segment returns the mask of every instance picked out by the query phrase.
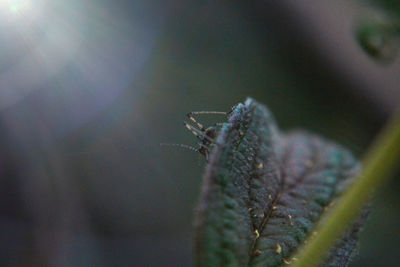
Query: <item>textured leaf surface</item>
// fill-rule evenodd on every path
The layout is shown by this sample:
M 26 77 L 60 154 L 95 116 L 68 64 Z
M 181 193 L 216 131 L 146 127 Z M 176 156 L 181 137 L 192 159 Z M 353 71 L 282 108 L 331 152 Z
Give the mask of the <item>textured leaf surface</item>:
M 238 104 L 233 111 L 228 122 L 222 127 L 205 173 L 201 198 L 197 214 L 195 230 L 195 260 L 197 266 L 278 266 L 284 263 L 289 263 L 294 252 L 312 230 L 316 222 L 324 211 L 334 204 L 333 199 L 339 195 L 359 169 L 357 161 L 346 149 L 312 134 L 304 132 L 295 132 L 287 134 L 280 133 L 272 117 L 266 107 L 248 98 L 244 104 Z M 328 265 L 345 266 L 355 246 L 359 223 L 348 232 L 332 251 L 326 263 Z

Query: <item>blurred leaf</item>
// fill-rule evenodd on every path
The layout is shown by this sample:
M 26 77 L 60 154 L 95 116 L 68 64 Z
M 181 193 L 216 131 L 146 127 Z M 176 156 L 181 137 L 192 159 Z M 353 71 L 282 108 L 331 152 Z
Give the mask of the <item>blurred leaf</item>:
M 356 37 L 360 45 L 368 55 L 377 60 L 383 62 L 392 62 L 396 56 L 400 45 L 400 23 L 397 19 L 389 17 L 387 14 L 379 14 L 367 14 L 357 28 L 356 33 Z
M 276 266 L 291 262 L 293 253 L 309 234 L 324 211 L 334 204 L 333 200 L 349 183 L 351 179 L 359 170 L 359 165 L 353 156 L 345 149 L 315 135 L 304 132 L 295 132 L 288 134 L 280 133 L 272 117 L 265 106 L 247 98 L 245 104 L 238 104 L 233 111 L 228 123 L 223 126 L 216 142 L 215 148 L 211 155 L 204 179 L 203 189 L 195 226 L 195 259 L 197 266 Z M 355 246 L 361 220 L 344 237 L 332 251 L 326 263 L 336 266 L 345 266 Z

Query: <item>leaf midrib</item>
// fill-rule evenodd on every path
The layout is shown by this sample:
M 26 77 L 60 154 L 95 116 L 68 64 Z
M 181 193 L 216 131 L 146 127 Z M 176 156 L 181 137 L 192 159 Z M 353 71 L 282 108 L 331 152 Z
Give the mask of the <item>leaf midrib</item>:
M 281 179 L 280 188 L 279 192 L 272 202 L 271 206 L 267 213 L 264 213 L 265 217 L 258 230 L 260 237 L 264 230 L 267 225 L 270 218 L 274 210 L 272 208 L 279 200 L 281 196 L 289 192 L 304 182 L 304 178 L 313 170 L 314 170 L 317 165 L 317 160 L 320 153 L 318 150 L 312 149 L 314 151 L 312 159 L 313 166 L 307 169 L 303 174 L 299 180 L 294 184 L 291 187 L 284 190 L 284 187 L 287 176 L 286 176 L 285 172 L 282 172 L 282 168 L 286 166 L 289 155 L 287 151 L 284 155 L 280 169 L 280 174 L 282 175 Z M 254 241 L 251 247 L 249 258 L 249 265 L 256 256 L 255 249 L 259 238 L 254 238 Z M 316 144 L 311 143 L 313 147 Z M 257 229 L 253 229 L 254 232 Z

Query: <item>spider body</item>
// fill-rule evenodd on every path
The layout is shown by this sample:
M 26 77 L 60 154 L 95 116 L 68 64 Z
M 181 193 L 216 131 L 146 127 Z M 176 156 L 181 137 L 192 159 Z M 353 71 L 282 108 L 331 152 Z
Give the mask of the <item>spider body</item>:
M 203 155 L 206 159 L 207 162 L 208 160 L 209 152 L 209 148 L 212 144 L 212 143 L 215 139 L 217 134 L 217 130 L 215 126 L 211 126 L 207 128 L 206 128 L 203 135 L 209 138 L 203 138 L 199 144 L 198 152 Z

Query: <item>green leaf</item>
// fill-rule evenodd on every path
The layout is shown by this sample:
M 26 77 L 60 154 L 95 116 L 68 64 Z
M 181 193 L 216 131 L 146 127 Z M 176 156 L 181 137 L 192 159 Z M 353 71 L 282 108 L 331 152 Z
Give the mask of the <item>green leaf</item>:
M 195 261 L 197 266 L 277 266 L 291 262 L 293 254 L 311 232 L 315 224 L 323 213 L 334 204 L 334 199 L 346 188 L 360 168 L 358 163 L 348 150 L 316 135 L 301 131 L 284 134 L 279 131 L 271 115 L 265 106 L 248 98 L 244 104 L 240 103 L 233 110 L 228 122 L 222 128 L 218 136 L 207 167 L 203 183 L 201 198 L 196 216 L 195 231 Z M 326 265 L 345 266 L 355 247 L 355 242 L 362 219 L 337 243 L 326 262 Z

